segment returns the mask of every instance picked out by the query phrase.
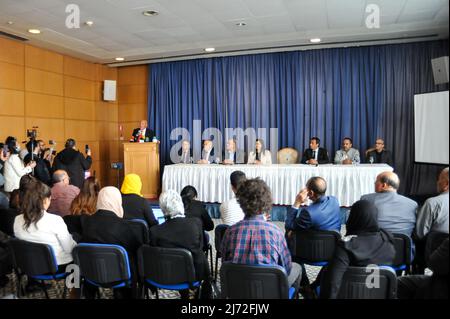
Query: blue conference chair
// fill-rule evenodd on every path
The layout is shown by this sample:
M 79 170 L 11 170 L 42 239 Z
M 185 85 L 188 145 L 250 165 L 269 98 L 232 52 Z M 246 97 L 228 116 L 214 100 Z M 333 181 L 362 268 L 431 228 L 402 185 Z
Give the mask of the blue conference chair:
M 215 263 L 214 280 L 216 281 L 219 270 L 218 267 L 218 259 L 222 257 L 221 254 L 221 246 L 222 240 L 226 231 L 230 226 L 225 224 L 221 224 L 216 226 L 214 231 L 215 235 L 214 240 L 215 248 L 216 252 Z
M 307 230 L 303 231 L 295 231 L 295 248 L 293 256 L 293 261 L 302 264 L 306 264 L 314 266 L 325 266 L 333 258 L 336 246 L 340 238 L 340 234 L 336 231 L 316 230 Z
M 401 274 L 404 270 L 407 275 L 410 271 L 412 260 L 412 240 L 407 234 L 393 233 L 394 241 L 394 245 L 396 254 L 395 255 L 394 260 L 391 267 L 398 273 L 396 274 Z
M 65 279 L 68 274 L 64 271 L 58 271 L 58 266 L 53 249 L 50 245 L 25 241 L 13 238 L 8 242 L 13 251 L 13 263 L 17 278 L 17 295 L 19 296 L 24 295 L 23 288 L 21 285 L 21 279 L 24 274 L 31 278 L 39 281 L 43 284 L 40 287 L 44 292 L 47 299 L 49 299 L 48 292 L 45 283 L 47 281 L 56 281 Z M 62 298 L 65 298 L 67 288 L 65 284 L 64 287 Z
M 75 263 L 80 267 L 80 274 L 84 281 L 94 286 L 104 288 L 113 288 L 131 287 L 131 273 L 129 260 L 127 252 L 122 246 L 110 244 L 84 243 L 79 243 L 72 251 Z M 82 293 L 83 295 L 83 289 L 81 289 Z
M 178 291 L 182 290 L 200 288 L 200 281 L 196 280 L 193 258 L 191 252 L 182 248 L 170 248 L 154 247 L 147 245 L 142 245 L 138 251 L 138 271 L 141 282 L 145 289 L 145 297 L 148 297 L 148 288 L 152 289 L 156 288 L 156 298 L 159 298 L 158 289 L 174 290 Z
M 228 262 L 224 262 L 221 267 L 220 275 L 222 294 L 222 298 L 229 299 L 293 299 L 295 296 L 295 288 L 288 285 L 288 277 L 283 267 L 276 265 L 258 265 L 236 264 Z

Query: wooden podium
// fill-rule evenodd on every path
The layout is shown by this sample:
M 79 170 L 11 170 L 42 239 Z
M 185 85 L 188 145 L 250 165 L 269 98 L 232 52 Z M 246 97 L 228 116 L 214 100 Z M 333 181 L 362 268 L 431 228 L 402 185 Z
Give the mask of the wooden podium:
M 159 196 L 160 184 L 160 175 L 159 152 L 159 143 L 148 142 L 146 143 L 124 143 L 124 175 L 132 173 L 139 175 L 142 181 L 142 193 L 145 198 L 156 198 Z

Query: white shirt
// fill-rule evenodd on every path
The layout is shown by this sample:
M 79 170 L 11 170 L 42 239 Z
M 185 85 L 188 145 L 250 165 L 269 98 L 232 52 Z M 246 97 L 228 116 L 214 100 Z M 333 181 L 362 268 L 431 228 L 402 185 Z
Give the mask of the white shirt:
M 21 177 L 27 174 L 32 172 L 32 167 L 25 167 L 23 163 L 18 154 L 12 154 L 4 164 L 4 180 L 5 178 L 4 190 L 7 192 L 11 192 L 16 189 L 19 189 Z
M 244 219 L 245 215 L 240 206 L 236 198 L 231 199 L 231 200 L 224 202 L 220 205 L 220 210 L 222 223 L 231 226 Z
M 68 231 L 67 227 L 64 221 L 60 216 L 44 212 L 42 218 L 35 224 L 32 223 L 29 228 L 25 230 L 23 226 L 25 222 L 23 214 L 16 216 L 14 223 L 14 234 L 16 238 L 30 242 L 39 243 L 50 245 L 53 249 L 58 265 L 66 264 L 73 261 L 72 254 L 72 250 L 77 244 L 73 239 L 71 235 Z
M 265 150 L 263 154 L 262 152 L 260 155 L 260 160 L 261 164 L 272 164 L 271 152 L 269 150 Z M 256 155 L 254 151 L 251 151 L 248 158 L 248 164 L 254 164 L 256 161 Z

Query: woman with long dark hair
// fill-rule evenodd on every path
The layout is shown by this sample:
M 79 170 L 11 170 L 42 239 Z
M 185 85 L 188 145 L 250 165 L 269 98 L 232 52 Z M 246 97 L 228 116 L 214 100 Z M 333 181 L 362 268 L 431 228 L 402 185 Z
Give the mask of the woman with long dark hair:
M 261 139 L 256 139 L 255 146 L 255 150 L 249 153 L 248 162 L 246 163 L 251 164 L 272 164 L 271 152 L 265 148 L 264 141 Z
M 198 194 L 196 189 L 192 186 L 188 185 L 183 188 L 180 194 L 182 198 L 183 203 L 185 212 L 185 216 L 189 218 L 194 217 L 198 218 L 202 221 L 203 231 L 209 231 L 214 229 L 214 224 L 205 207 L 203 203 L 197 200 Z
M 48 213 L 47 212 L 51 199 L 51 191 L 48 186 L 34 179 L 27 183 L 27 189 L 20 196 L 20 206 L 19 211 L 21 214 L 16 217 L 14 223 L 14 235 L 18 238 L 27 241 L 46 244 L 52 247 L 56 258 L 57 264 L 61 266 L 72 262 L 72 250 L 76 245 L 63 220 L 60 216 Z

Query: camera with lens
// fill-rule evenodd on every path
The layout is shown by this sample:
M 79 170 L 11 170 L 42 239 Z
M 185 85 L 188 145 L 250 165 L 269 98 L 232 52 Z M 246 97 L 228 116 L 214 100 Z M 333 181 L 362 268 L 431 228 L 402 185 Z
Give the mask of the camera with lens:
M 36 139 L 37 135 L 37 131 L 35 127 L 32 128 L 34 129 L 27 129 L 27 138 L 32 139 Z

